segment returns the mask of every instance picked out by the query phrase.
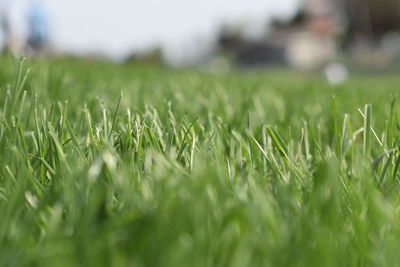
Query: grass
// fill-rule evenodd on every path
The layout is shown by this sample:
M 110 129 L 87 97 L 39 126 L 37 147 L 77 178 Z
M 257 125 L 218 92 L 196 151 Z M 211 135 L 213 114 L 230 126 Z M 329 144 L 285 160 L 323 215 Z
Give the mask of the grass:
M 99 62 L 68 60 L 39 60 L 22 63 L 3 56 L 0 68 L 0 266 L 304 266 L 397 266 L 400 243 L 399 110 L 395 98 L 400 79 L 394 76 L 356 77 L 341 86 L 331 87 L 324 80 L 310 74 L 279 71 L 228 74 L 220 76 L 188 70 L 170 70 L 155 66 L 127 65 L 117 66 Z

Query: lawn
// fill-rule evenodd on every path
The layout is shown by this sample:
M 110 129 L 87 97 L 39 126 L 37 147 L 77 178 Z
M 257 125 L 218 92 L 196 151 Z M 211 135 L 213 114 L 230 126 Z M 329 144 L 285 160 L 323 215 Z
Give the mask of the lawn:
M 118 65 L 90 60 L 61 59 L 20 61 L 6 56 L 0 58 L 0 266 L 151 266 L 192 267 L 222 266 L 398 266 L 400 246 L 400 194 L 399 105 L 396 101 L 400 78 L 394 75 L 356 76 L 341 86 L 331 86 L 316 74 L 277 70 L 229 73 L 217 75 L 198 70 L 173 70 L 158 66 L 129 64 Z

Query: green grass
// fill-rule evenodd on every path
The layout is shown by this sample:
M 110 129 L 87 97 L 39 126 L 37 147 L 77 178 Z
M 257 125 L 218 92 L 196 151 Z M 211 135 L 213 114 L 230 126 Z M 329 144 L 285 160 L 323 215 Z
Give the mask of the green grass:
M 0 69 L 0 266 L 230 266 L 397 266 L 400 247 L 400 196 L 399 105 L 394 101 L 400 82 L 396 76 L 356 77 L 341 86 L 331 87 L 322 79 L 311 74 L 280 71 L 229 74 L 218 76 L 191 70 L 171 70 L 155 66 L 131 65 L 116 66 L 106 63 L 63 59 L 27 61 L 22 65 L 12 58 L 2 57 Z

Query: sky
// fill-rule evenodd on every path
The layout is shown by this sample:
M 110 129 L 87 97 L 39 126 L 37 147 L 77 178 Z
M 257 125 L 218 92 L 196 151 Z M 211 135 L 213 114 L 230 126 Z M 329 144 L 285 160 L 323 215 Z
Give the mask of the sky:
M 205 47 L 213 41 L 220 26 L 224 23 L 232 23 L 245 22 L 249 27 L 249 34 L 258 32 L 270 17 L 274 16 L 281 17 L 287 17 L 293 14 L 301 0 L 41 0 L 46 6 L 50 17 L 52 41 L 55 47 L 61 50 L 78 54 L 93 53 L 105 54 L 115 58 L 121 58 L 129 54 L 133 51 L 141 51 L 159 45 L 170 54 L 185 53 L 191 54 L 196 47 Z M 39 0 L 0 0 L 0 4 L 8 4 L 20 34 L 24 35 L 23 19 L 24 11 L 28 3 Z

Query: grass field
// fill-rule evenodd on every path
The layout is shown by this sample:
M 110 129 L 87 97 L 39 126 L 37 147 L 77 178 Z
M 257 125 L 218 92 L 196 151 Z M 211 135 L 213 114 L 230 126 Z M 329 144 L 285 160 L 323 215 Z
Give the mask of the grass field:
M 400 246 L 400 195 L 399 106 L 394 99 L 400 84 L 400 78 L 393 75 L 354 77 L 344 85 L 333 87 L 313 74 L 282 71 L 232 73 L 218 76 L 191 70 L 171 70 L 155 66 L 125 65 L 118 66 L 99 62 L 71 60 L 30 60 L 21 65 L 17 60 L 6 57 L 0 60 L 0 266 L 199 266 L 398 266 Z

